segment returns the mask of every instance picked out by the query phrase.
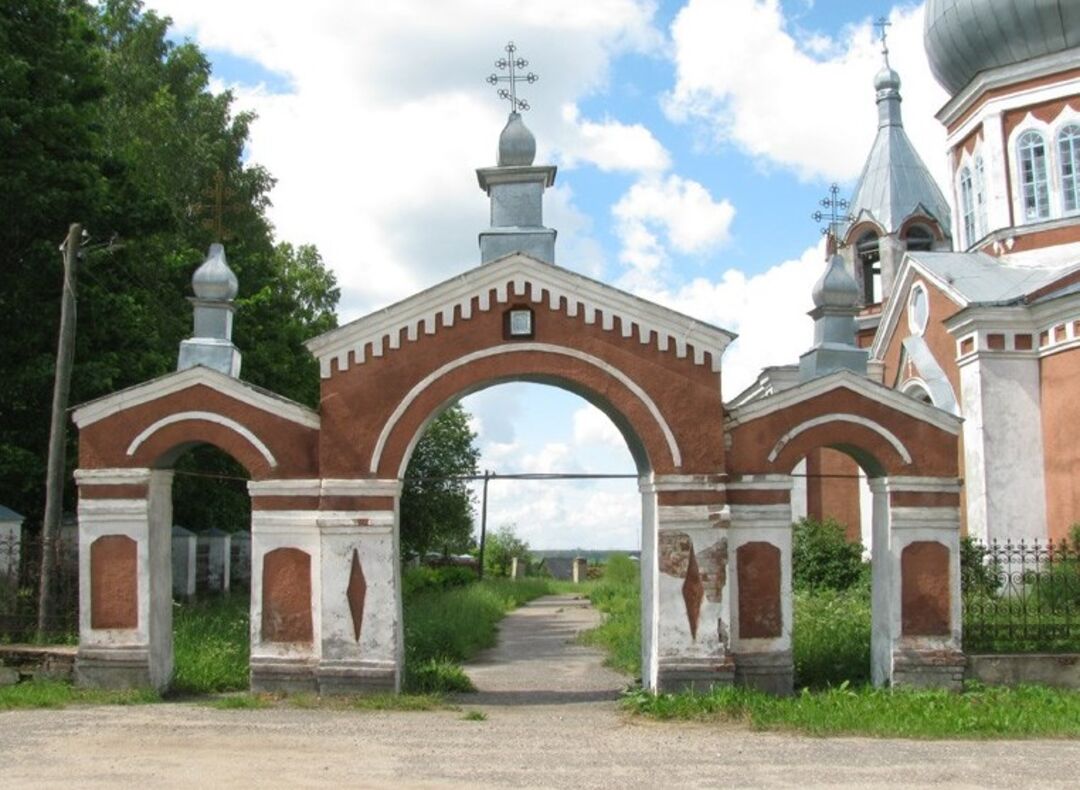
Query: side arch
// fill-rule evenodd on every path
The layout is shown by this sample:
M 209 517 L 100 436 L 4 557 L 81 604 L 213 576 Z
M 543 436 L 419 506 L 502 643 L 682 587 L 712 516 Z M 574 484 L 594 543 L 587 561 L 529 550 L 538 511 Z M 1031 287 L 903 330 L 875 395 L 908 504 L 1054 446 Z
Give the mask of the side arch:
M 126 455 L 133 458 L 143 445 L 163 429 L 176 424 L 185 437 L 191 437 L 185 444 L 197 441 L 200 433 L 208 435 L 203 441 L 220 447 L 224 443 L 220 437 L 212 436 L 220 432 L 211 429 L 200 429 L 195 425 L 182 425 L 191 422 L 204 422 L 232 432 L 245 441 L 262 459 L 266 466 L 272 469 L 278 466 L 278 461 L 270 449 L 262 440 L 246 427 L 235 420 L 212 412 L 200 411 L 188 411 L 164 416 L 148 426 L 133 439 L 127 450 Z M 233 453 L 240 455 L 234 442 L 230 442 Z M 252 464 L 241 461 L 251 471 Z M 248 452 L 251 461 L 256 461 Z

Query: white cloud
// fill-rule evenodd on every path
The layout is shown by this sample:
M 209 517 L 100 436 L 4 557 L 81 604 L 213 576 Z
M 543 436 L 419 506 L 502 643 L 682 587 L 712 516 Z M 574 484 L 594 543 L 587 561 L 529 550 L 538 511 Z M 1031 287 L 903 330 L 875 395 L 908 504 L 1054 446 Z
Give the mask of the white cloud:
M 751 277 L 735 269 L 727 270 L 717 282 L 699 278 L 676 289 L 641 290 L 639 295 L 737 333 L 739 337 L 725 352 L 722 365 L 723 398 L 730 399 L 751 383 L 763 367 L 797 362 L 799 355 L 809 349 L 812 343 L 812 322 L 806 314 L 812 307 L 812 286 L 825 270 L 823 242 L 805 251 L 799 258 L 783 262 Z
M 619 258 L 639 274 L 655 272 L 667 258 L 666 245 L 683 254 L 698 253 L 727 241 L 735 210 L 728 200 L 715 201 L 706 188 L 697 182 L 677 175 L 670 175 L 665 178 L 649 178 L 634 184 L 611 210 L 618 222 L 618 231 L 623 247 Z
M 629 125 L 608 119 L 601 123 L 580 118 L 580 109 L 574 104 L 565 104 L 562 109 L 562 116 L 567 128 L 566 134 L 560 141 L 564 167 L 571 168 L 580 163 L 589 163 L 604 171 L 662 172 L 671 166 L 670 154 L 645 126 L 638 124 Z
M 193 36 L 202 47 L 250 60 L 282 76 L 288 88 L 276 93 L 263 87 L 235 86 L 240 108 L 256 111 L 248 152 L 251 160 L 266 166 L 277 179 L 270 216 L 282 239 L 317 244 L 342 285 L 341 315 L 345 321 L 478 264 L 476 233 L 487 225 L 487 203 L 473 176 L 472 169 L 493 164 L 498 133 L 505 121 L 506 107 L 500 105 L 483 79 L 502 50 L 508 30 L 528 45 L 519 54 L 533 58 L 541 79 L 524 94 L 537 108 L 570 105 L 606 84 L 611 59 L 625 51 L 655 52 L 663 38 L 653 26 L 654 3 L 649 0 L 554 0 L 540 4 L 521 0 L 493 4 L 484 0 L 401 0 L 384 4 L 313 0 L 300 5 L 282 0 L 150 0 L 150 6 L 174 19 L 180 34 Z M 551 110 L 529 114 L 528 121 L 540 143 L 539 160 L 557 158 L 564 137 L 571 159 L 613 169 L 654 167 L 667 154 L 643 128 L 610 121 L 569 124 Z M 575 217 L 576 208 L 564 202 L 561 217 L 572 221 L 560 229 L 560 246 L 586 256 L 586 267 L 599 265 L 596 247 L 575 238 L 575 227 L 587 236 L 588 223 Z M 630 146 L 625 152 L 603 151 L 604 140 Z
M 587 404 L 573 413 L 573 437 L 576 445 L 606 445 L 624 450 L 626 449 L 626 442 L 622 435 L 608 417 L 594 406 Z
M 847 180 L 857 177 L 877 127 L 872 77 L 881 66 L 880 44 L 875 40 L 869 18 L 834 39 L 818 33 L 791 33 L 779 0 L 691 0 L 679 13 L 671 29 L 678 80 L 667 101 L 667 113 L 676 120 L 694 119 L 704 123 L 718 139 L 733 141 L 761 162 L 789 168 L 802 177 Z M 909 136 L 939 180 L 945 179 L 944 132 L 932 115 L 947 98 L 930 73 L 922 43 L 923 8 L 899 6 L 890 12 L 889 42 L 892 66 L 902 75 L 905 123 Z

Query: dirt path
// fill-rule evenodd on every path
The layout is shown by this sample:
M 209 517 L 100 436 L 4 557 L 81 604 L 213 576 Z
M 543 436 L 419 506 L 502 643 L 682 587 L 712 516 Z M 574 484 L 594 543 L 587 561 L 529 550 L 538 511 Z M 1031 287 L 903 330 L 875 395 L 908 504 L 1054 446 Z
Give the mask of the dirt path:
M 512 612 L 500 624 L 498 645 L 480 654 L 464 667 L 479 693 L 460 696 L 462 704 L 489 706 L 515 704 L 526 705 L 610 701 L 615 700 L 632 679 L 604 667 L 602 650 L 576 644 L 579 634 L 600 624 L 601 616 L 584 598 L 572 595 L 553 595 L 539 598 Z
M 553 788 L 774 787 L 856 786 L 860 789 L 941 785 L 963 787 L 1075 786 L 1080 742 L 933 742 L 857 739 L 821 739 L 749 732 L 737 727 L 641 721 L 620 716 L 612 699 L 624 679 L 602 668 L 598 654 L 571 643 L 572 634 L 594 621 L 596 614 L 576 603 L 542 600 L 504 621 L 501 646 L 468 667 L 482 693 L 461 699 L 461 709 L 422 713 L 274 709 L 225 711 L 192 704 L 0 712 L 0 787 L 88 788 L 259 787 L 549 787 Z M 466 720 L 466 711 L 482 710 L 485 720 Z

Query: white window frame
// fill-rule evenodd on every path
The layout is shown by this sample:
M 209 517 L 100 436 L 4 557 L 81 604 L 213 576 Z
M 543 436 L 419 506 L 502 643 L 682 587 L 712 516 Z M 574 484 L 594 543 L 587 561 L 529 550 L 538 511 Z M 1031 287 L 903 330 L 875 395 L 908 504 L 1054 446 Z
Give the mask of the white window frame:
M 1024 119 L 1011 133 L 1007 142 L 1007 147 L 1013 181 L 1011 198 L 1014 211 L 1014 223 L 1018 226 L 1041 223 L 1050 220 L 1080 215 L 1080 204 L 1075 210 L 1065 211 L 1065 187 L 1062 176 L 1060 150 L 1058 140 L 1060 133 L 1070 125 L 1080 126 L 1080 113 L 1066 105 L 1055 119 L 1049 123 L 1037 119 L 1029 112 Z M 1046 147 L 1048 202 L 1049 216 L 1029 220 L 1025 216 L 1019 150 L 1019 139 L 1030 130 L 1042 134 Z M 1080 182 L 1080 171 L 1076 176 Z

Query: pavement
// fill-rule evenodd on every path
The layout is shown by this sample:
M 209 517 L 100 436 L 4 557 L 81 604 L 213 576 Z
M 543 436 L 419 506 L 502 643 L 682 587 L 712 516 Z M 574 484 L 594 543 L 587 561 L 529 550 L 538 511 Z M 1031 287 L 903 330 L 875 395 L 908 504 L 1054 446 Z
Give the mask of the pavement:
M 457 708 L 431 712 L 386 712 L 280 708 L 253 710 L 221 710 L 189 703 L 0 712 L 0 787 L 70 788 L 277 787 L 463 788 L 856 787 L 1077 787 L 1080 767 L 1080 741 L 916 741 L 849 738 L 822 739 L 775 733 L 755 733 L 735 725 L 653 722 L 620 714 L 616 698 L 627 679 L 603 667 L 601 654 L 572 642 L 574 635 L 598 619 L 582 601 L 560 597 L 539 599 L 504 620 L 499 645 L 466 667 L 480 691 L 457 700 Z

